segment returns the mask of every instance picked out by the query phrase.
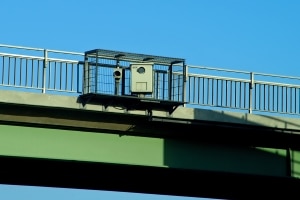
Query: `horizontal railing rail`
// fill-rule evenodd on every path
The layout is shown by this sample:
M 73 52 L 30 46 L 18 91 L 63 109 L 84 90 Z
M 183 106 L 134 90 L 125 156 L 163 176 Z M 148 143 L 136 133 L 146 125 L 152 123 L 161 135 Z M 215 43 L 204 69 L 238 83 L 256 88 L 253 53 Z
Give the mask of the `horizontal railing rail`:
M 223 109 L 236 109 L 246 111 L 250 113 L 255 112 L 279 113 L 283 114 L 300 115 L 300 77 L 269 74 L 199 66 L 186 65 L 187 72 L 185 77 L 180 73 L 174 72 L 174 86 L 171 93 L 175 95 L 172 99 L 180 100 L 184 98 L 185 106 L 198 107 L 211 107 Z M 7 45 L 0 44 L 0 88 L 14 90 L 26 90 L 44 93 L 56 93 L 62 95 L 78 95 L 83 93 L 84 53 L 73 52 L 35 48 Z M 167 88 L 168 75 L 165 71 L 158 68 L 154 70 L 154 89 L 152 97 L 158 99 L 168 99 Z M 175 83 L 179 80 L 185 80 L 184 89 L 182 93 L 182 86 Z M 126 82 L 129 82 L 130 74 L 127 68 L 125 68 L 127 76 Z M 129 94 L 129 88 L 127 85 L 124 92 Z M 113 93 L 113 88 L 107 91 Z

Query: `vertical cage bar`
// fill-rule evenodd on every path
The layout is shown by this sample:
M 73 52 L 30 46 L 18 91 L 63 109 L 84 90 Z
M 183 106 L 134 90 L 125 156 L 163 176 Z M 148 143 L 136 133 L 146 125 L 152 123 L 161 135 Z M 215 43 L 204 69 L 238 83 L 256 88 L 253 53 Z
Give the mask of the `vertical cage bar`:
M 169 67 L 169 78 L 168 93 L 168 100 L 171 100 L 172 96 L 172 89 L 173 85 L 172 80 L 173 67 L 172 63 Z
M 95 83 L 94 88 L 95 86 L 95 91 L 93 92 L 98 93 L 98 65 L 99 59 L 98 58 L 99 54 L 98 56 L 98 50 L 96 53 L 96 60 L 95 71 L 95 75 L 94 80 L 95 78 Z

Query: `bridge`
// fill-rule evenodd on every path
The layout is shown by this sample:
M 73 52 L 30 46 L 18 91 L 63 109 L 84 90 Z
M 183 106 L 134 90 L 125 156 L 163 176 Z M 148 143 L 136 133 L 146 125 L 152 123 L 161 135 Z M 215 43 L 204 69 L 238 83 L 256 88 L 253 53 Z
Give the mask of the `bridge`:
M 26 185 L 105 190 L 174 195 L 185 196 L 233 199 L 276 197 L 280 195 L 288 199 L 294 197 L 300 184 L 299 152 L 300 110 L 300 78 L 296 77 L 187 65 L 183 59 L 96 49 L 81 53 L 0 44 L 0 60 L 0 146 L 1 174 L 0 183 L 5 184 Z M 154 63 L 151 73 L 153 90 L 131 95 L 133 74 L 131 61 L 137 62 Z

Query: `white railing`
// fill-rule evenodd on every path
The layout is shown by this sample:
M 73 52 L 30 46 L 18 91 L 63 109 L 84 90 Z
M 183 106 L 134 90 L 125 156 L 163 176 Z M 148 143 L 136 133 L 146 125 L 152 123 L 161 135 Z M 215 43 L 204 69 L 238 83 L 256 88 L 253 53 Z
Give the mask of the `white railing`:
M 71 93 L 81 93 L 82 89 L 82 64 L 79 64 L 84 54 L 80 53 L 63 51 L 50 50 L 37 48 L 32 48 L 16 46 L 0 45 L 0 48 L 9 48 L 16 52 L 16 50 L 22 50 L 23 54 L 7 53 L 0 53 L 0 86 L 7 87 L 25 89 L 33 91 L 42 91 L 42 93 L 50 92 Z M 77 60 L 58 58 L 59 56 L 66 57 L 76 56 Z M 56 57 L 50 57 L 50 53 L 54 53 Z
M 286 76 L 277 75 L 233 70 L 194 66 L 188 66 L 189 72 L 187 82 L 187 92 L 186 101 L 190 104 L 201 106 L 219 107 L 233 109 L 246 110 L 250 113 L 255 112 L 263 112 L 289 114 L 295 115 L 300 115 L 300 77 Z M 228 74 L 225 77 L 224 74 Z
M 207 67 L 187 65 L 187 75 L 185 84 L 184 101 L 187 106 L 200 107 L 204 106 L 206 107 L 244 110 L 249 113 L 256 112 L 281 113 L 296 115 L 300 115 L 300 77 L 285 76 L 224 69 Z M 84 53 L 73 52 L 34 48 L 0 44 L 0 89 L 23 90 L 45 93 L 57 93 L 63 95 L 78 95 L 82 94 L 83 80 L 83 67 Z M 154 98 L 163 98 L 168 95 L 160 93 L 164 91 L 165 80 L 162 78 L 156 78 L 154 82 L 157 88 L 154 93 Z M 183 76 L 178 73 L 178 77 Z M 107 91 L 113 92 L 113 89 Z

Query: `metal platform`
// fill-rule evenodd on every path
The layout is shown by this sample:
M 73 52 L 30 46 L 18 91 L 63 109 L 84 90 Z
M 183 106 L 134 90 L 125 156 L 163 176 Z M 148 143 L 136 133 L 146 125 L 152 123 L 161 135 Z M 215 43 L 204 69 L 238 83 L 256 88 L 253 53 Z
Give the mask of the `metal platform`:
M 88 94 L 84 94 L 79 96 L 80 100 L 84 107 L 87 104 L 91 104 L 102 105 L 106 108 L 109 106 L 115 106 L 124 108 L 128 110 L 145 110 L 149 112 L 151 112 L 154 110 L 164 111 L 169 112 L 170 115 L 178 106 L 184 105 L 184 102 L 180 102 L 164 100 L 159 100 L 151 98 L 143 98 L 136 96 L 130 96 L 124 95 L 120 96 L 116 95 L 98 94 L 94 93 L 90 93 Z

